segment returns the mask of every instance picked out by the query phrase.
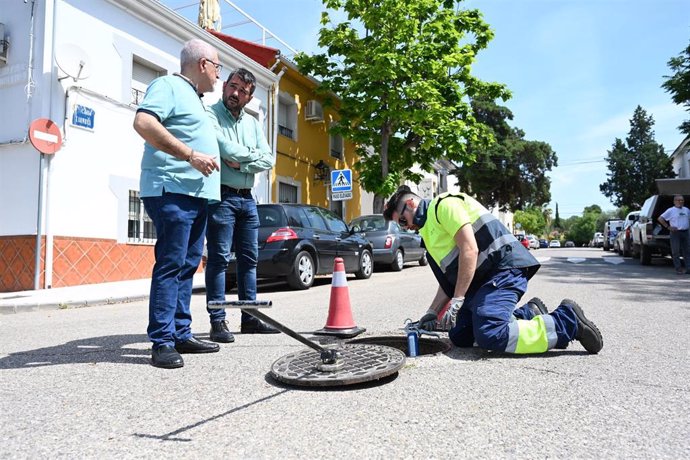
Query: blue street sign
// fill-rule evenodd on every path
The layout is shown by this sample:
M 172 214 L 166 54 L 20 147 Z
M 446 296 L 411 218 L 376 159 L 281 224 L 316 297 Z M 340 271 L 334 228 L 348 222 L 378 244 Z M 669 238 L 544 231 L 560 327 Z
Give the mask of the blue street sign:
M 331 171 L 331 188 L 332 192 L 352 191 L 352 175 L 350 169 L 345 169 L 341 170 L 335 170 Z
M 80 105 L 76 105 L 73 112 L 72 125 L 89 129 L 94 129 L 95 119 L 95 113 L 94 109 Z

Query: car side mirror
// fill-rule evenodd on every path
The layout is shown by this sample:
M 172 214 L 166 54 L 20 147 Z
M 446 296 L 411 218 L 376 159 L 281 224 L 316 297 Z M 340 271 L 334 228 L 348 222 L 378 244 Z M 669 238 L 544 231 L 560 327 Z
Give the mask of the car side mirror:
M 362 231 L 359 225 L 353 225 L 350 229 L 350 234 L 359 233 Z

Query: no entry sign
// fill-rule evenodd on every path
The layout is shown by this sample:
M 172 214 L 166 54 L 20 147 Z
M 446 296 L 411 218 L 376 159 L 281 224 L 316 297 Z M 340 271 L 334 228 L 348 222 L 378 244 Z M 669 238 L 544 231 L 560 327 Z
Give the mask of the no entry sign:
M 62 144 L 62 136 L 59 128 L 52 120 L 45 118 L 35 119 L 30 125 L 29 130 L 29 138 L 32 145 L 40 152 L 46 154 L 54 154 L 59 150 Z

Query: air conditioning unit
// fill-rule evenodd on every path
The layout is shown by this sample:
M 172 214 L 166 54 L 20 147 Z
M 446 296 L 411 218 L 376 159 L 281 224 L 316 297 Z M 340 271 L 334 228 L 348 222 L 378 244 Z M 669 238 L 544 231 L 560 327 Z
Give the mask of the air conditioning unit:
M 320 103 L 316 100 L 308 100 L 306 105 L 305 120 L 313 122 L 320 122 L 324 120 L 323 109 Z

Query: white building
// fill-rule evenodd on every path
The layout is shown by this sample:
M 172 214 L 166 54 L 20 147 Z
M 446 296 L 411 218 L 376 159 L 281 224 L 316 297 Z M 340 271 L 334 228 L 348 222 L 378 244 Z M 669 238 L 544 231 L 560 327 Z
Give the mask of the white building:
M 677 178 L 690 178 L 690 136 L 687 136 L 674 151 L 671 156 L 672 160 L 673 168 Z
M 192 38 L 202 38 L 217 47 L 224 69 L 220 78 L 226 78 L 230 68 L 245 67 L 255 74 L 258 83 L 254 99 L 248 109 L 264 123 L 271 145 L 275 145 L 277 76 L 156 1 L 126 0 L 3 0 L 0 15 L 0 77 L 0 275 L 0 292 L 74 285 L 150 277 L 153 260 L 152 240 L 148 232 L 152 225 L 145 220 L 138 196 L 140 164 L 144 143 L 131 127 L 138 103 L 149 82 L 155 77 L 179 71 L 179 53 L 184 42 Z M 41 118 L 51 119 L 59 127 L 63 141 L 61 149 L 53 155 L 40 155 L 28 140 L 29 123 Z M 259 201 L 269 201 L 270 173 L 260 177 L 256 188 Z M 205 104 L 214 103 L 220 95 L 220 81 L 215 93 L 204 96 Z

